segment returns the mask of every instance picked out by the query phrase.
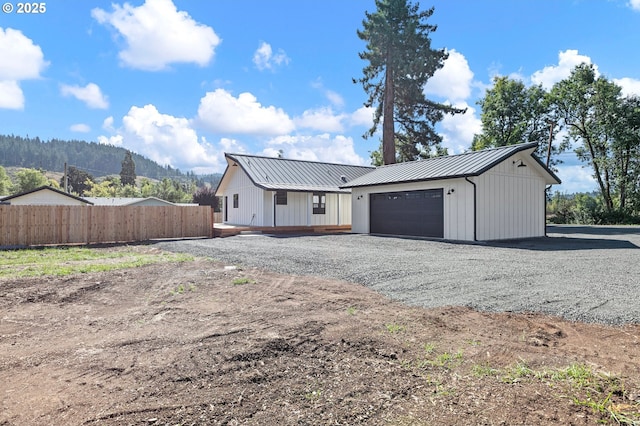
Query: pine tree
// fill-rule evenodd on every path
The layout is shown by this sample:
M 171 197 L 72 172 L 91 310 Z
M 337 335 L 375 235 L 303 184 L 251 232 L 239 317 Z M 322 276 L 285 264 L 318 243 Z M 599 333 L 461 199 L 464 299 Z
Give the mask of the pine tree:
M 362 30 L 357 30 L 358 37 L 367 43 L 365 51 L 360 53 L 360 58 L 369 62 L 363 70 L 363 77 L 354 81 L 362 84 L 369 97 L 364 106 L 371 107 L 375 106 L 374 124 L 364 137 L 372 137 L 379 126 L 382 118 L 382 157 L 384 164 L 396 163 L 396 144 L 402 146 L 401 161 L 410 160 L 427 154 L 431 147 L 436 146 L 442 141 L 434 127 L 437 122 L 441 121 L 445 113 L 454 114 L 465 112 L 447 105 L 436 103 L 425 98 L 424 87 L 427 81 L 444 63 L 448 56 L 444 49 L 438 50 L 432 49 L 429 35 L 438 28 L 434 25 L 427 24 L 426 20 L 432 16 L 434 8 L 420 12 L 418 2 L 414 6 L 406 0 L 376 0 L 377 12 L 371 13 L 366 12 Z M 395 127 L 396 123 L 399 127 L 397 134 Z
M 136 182 L 135 162 L 133 160 L 131 151 L 126 151 L 124 159 L 122 162 L 122 168 L 120 174 L 120 178 L 122 185 L 128 185 L 135 186 Z

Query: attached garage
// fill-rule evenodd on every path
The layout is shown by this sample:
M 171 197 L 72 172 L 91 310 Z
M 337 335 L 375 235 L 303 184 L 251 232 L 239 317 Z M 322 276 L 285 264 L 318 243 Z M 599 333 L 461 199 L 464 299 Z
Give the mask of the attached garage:
M 534 155 L 538 144 L 528 143 L 379 167 L 341 187 L 352 189 L 352 232 L 391 235 L 414 236 L 469 241 L 483 241 L 544 236 L 546 232 L 546 191 L 549 185 L 560 184 L 560 179 Z

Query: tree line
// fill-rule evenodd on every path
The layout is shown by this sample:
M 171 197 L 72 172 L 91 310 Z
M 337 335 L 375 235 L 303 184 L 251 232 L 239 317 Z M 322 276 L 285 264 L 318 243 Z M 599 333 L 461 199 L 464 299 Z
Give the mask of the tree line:
M 63 173 L 65 163 L 89 172 L 96 176 L 105 176 L 119 174 L 121 167 L 121 162 L 127 151 L 125 148 L 85 141 L 53 139 L 44 141 L 37 137 L 24 137 L 12 135 L 0 135 L 0 166 L 37 169 Z M 192 172 L 183 173 L 179 170 L 168 165 L 163 166 L 139 154 L 131 153 L 138 175 L 144 176 L 150 179 L 160 180 L 166 178 L 182 181 L 194 180 L 199 187 L 207 184 L 215 186 L 220 178 L 219 174 L 197 175 Z
M 523 82 L 505 77 L 495 77 L 493 86 L 478 103 L 481 107 L 482 132 L 474 138 L 472 149 L 502 146 L 524 142 L 535 142 L 539 144 L 538 153 L 552 168 L 560 162 L 557 155 L 572 148 L 583 165 L 591 170 L 598 189 L 596 193 L 570 197 L 557 194 L 550 198 L 550 208 L 557 221 L 588 223 L 640 223 L 640 96 L 623 96 L 621 87 L 604 76 L 598 74 L 593 65 L 581 63 L 572 70 L 570 76 L 556 83 L 550 90 L 545 90 L 541 85 L 526 87 Z M 562 135 L 560 143 L 554 143 L 558 135 Z
M 7 173 L 4 167 L 0 166 L 0 195 L 12 195 L 30 191 L 43 186 L 49 186 L 59 189 L 64 189 L 68 193 L 82 197 L 125 198 L 143 198 L 154 197 L 174 203 L 196 203 L 202 205 L 208 205 L 219 211 L 219 201 L 215 194 L 215 189 L 209 185 L 197 186 L 194 180 L 163 178 L 159 181 L 153 181 L 147 177 L 137 178 L 136 167 L 131 151 L 126 151 L 119 174 L 107 176 L 101 179 L 96 179 L 91 173 L 70 165 L 59 181 L 47 177 L 42 169 L 22 168 L 17 171 L 12 179 Z
M 636 96 L 623 96 L 621 87 L 598 73 L 592 65 L 582 64 L 573 69 L 569 77 L 547 90 L 540 85 L 527 86 L 521 81 L 498 76 L 478 104 L 481 108 L 482 131 L 474 137 L 470 150 L 476 150 L 528 142 L 538 142 L 537 155 L 553 170 L 561 163 L 558 155 L 572 148 L 580 160 L 591 170 L 599 192 L 572 197 L 556 194 L 549 204 L 556 220 L 592 223 L 640 223 L 640 98 Z M 374 108 L 374 124 L 363 137 L 373 137 L 382 126 L 381 148 L 371 153 L 372 163 L 378 165 L 414 160 L 447 154 L 447 150 L 441 146 L 442 138 L 434 128 L 447 114 L 455 115 L 466 111 L 426 99 L 425 84 L 443 66 L 448 54 L 445 50 L 432 48 L 430 36 L 438 27 L 428 22 L 434 12 L 433 8 L 423 11 L 407 0 L 375 0 L 376 12 L 366 12 L 358 37 L 366 43 L 366 49 L 358 55 L 366 62 L 362 77 L 352 81 L 361 84 L 368 96 L 365 106 Z M 555 141 L 562 134 L 560 143 Z

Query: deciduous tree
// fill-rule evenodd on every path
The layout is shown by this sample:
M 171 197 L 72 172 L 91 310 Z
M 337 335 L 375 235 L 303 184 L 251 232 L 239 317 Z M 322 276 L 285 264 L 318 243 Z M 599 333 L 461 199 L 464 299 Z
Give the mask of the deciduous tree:
M 555 156 L 567 149 L 567 143 L 562 143 L 557 146 L 553 145 L 553 141 L 560 128 L 552 95 L 539 86 L 526 87 L 522 81 L 503 76 L 494 77 L 494 85 L 486 91 L 484 97 L 477 102 L 481 109 L 482 133 L 475 135 L 472 145 L 473 150 L 504 146 L 521 143 L 532 142 L 538 143 L 537 153 L 540 158 L 545 159 L 549 166 L 557 163 Z
M 49 179 L 41 171 L 34 169 L 20 169 L 15 175 L 15 185 L 13 189 L 13 193 L 20 193 L 30 191 L 34 189 L 38 188 L 42 186 L 48 186 L 50 183 Z
M 12 184 L 11 180 L 7 174 L 5 168 L 1 166 L 0 167 L 0 195 L 6 195 L 10 194 L 12 188 Z

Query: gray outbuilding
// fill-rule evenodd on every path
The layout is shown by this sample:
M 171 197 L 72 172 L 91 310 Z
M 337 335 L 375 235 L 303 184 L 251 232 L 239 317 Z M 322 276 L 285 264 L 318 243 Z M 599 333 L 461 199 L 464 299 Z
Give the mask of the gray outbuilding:
M 410 162 L 382 166 L 340 187 L 352 189 L 352 231 L 357 233 L 418 236 L 451 240 L 480 241 L 535 237 L 544 236 L 546 228 L 546 185 L 560 184 L 560 179 L 534 155 L 537 143 L 526 143 Z

